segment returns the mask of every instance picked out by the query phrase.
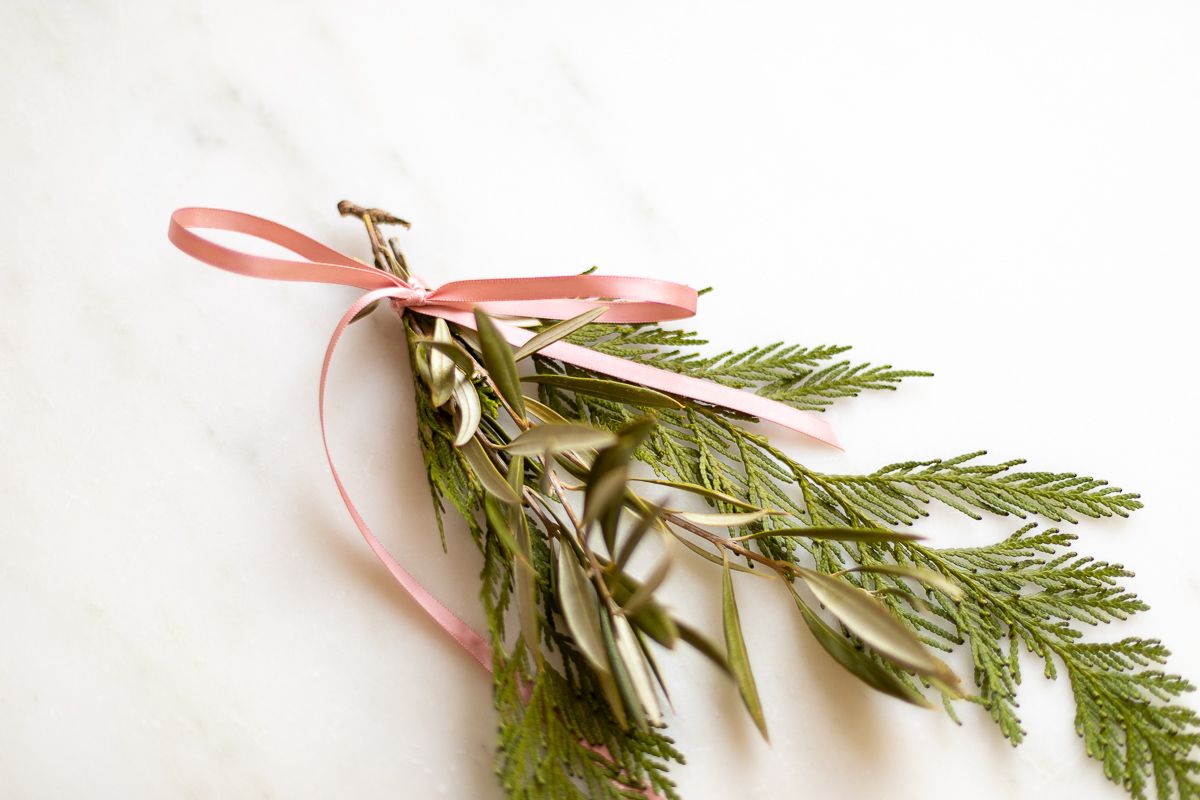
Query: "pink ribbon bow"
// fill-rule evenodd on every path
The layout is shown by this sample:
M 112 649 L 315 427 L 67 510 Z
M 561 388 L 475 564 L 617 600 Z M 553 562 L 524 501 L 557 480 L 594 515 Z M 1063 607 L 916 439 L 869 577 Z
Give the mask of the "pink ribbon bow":
M 675 320 L 695 314 L 697 291 L 683 285 L 654 279 L 592 275 L 454 281 L 431 290 L 417 279 L 406 281 L 347 256 L 285 226 L 253 215 L 226 210 L 194 207 L 177 209 L 171 216 L 168 238 L 182 251 L 212 266 L 251 277 L 353 286 L 367 291 L 344 313 L 329 341 L 321 370 L 319 404 L 322 435 L 331 472 L 348 511 L 371 549 L 408 594 L 487 670 L 492 669 L 489 644 L 428 591 L 391 556 L 371 531 L 351 500 L 334 465 L 328 445 L 325 422 L 325 387 L 332 355 L 344 331 L 359 312 L 376 301 L 388 298 L 399 312 L 409 310 L 475 328 L 474 307 L 492 314 L 566 320 L 598 306 L 607 310 L 594 321 L 601 323 L 636 323 Z M 541 354 L 626 381 L 769 420 L 837 447 L 837 441 L 829 425 L 816 416 L 744 391 L 608 355 L 559 340 L 541 350 Z M 194 228 L 223 230 L 249 235 L 281 246 L 306 260 L 292 260 L 245 253 L 210 241 L 194 232 Z M 522 345 L 535 334 L 496 319 L 498 330 L 512 345 Z

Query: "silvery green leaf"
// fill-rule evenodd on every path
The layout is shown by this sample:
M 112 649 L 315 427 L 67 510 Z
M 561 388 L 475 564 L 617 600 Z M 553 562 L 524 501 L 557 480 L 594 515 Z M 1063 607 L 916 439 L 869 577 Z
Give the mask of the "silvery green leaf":
M 523 398 L 520 388 L 516 364 L 513 357 L 511 348 L 489 316 L 477 307 L 474 312 L 484 365 L 497 389 L 509 405 L 520 417 L 524 417 L 525 413 Z
M 638 700 L 650 723 L 657 725 L 662 724 L 662 715 L 647 663 L 628 620 L 622 614 L 612 617 L 614 635 L 617 651 L 625 667 Z
M 607 672 L 595 672 L 606 702 L 619 726 L 622 730 L 626 730 L 629 726 L 620 689 L 613 673 Z
M 517 550 L 520 555 L 514 567 L 514 574 L 521 633 L 527 649 L 537 663 L 541 665 L 542 659 L 538 634 L 538 622 L 535 585 L 535 573 L 532 565 L 533 559 L 528 522 L 520 506 L 512 506 Z M 510 475 L 517 473 L 516 467 L 510 467 Z
M 946 664 L 932 654 L 914 633 L 893 616 L 881 602 L 867 592 L 842 580 L 808 569 L 800 569 L 798 573 L 816 596 L 846 627 L 866 644 L 896 664 L 917 674 L 941 679 L 950 684 L 958 684 L 958 679 Z
M 523 400 L 529 412 L 538 419 L 545 423 L 564 424 L 572 424 L 571 422 L 554 410 L 535 399 L 528 396 L 523 396 Z
M 963 596 L 963 591 L 961 587 L 941 574 L 931 570 L 901 565 L 887 564 L 857 566 L 844 571 L 851 572 L 884 574 L 915 579 L 945 594 L 955 601 L 961 600 Z
M 626 667 L 616 645 L 612 621 L 607 613 L 600 613 L 600 626 L 606 652 L 611 669 L 611 674 L 628 715 L 640 730 L 647 730 L 646 716 Z
M 674 512 L 677 516 L 699 525 L 726 527 L 738 527 L 750 524 L 765 517 L 780 514 L 778 511 L 759 509 L 755 511 L 722 513 L 684 512 Z
M 363 308 L 352 318 L 349 324 L 353 324 L 361 320 L 375 311 L 382 301 L 376 300 Z
M 557 570 L 559 598 L 568 627 L 579 649 L 597 671 L 608 672 L 609 666 L 599 624 L 600 610 L 594 588 L 570 548 L 565 546 L 558 549 Z
M 921 694 L 872 660 L 862 651 L 854 647 L 848 639 L 836 631 L 823 620 L 793 592 L 793 597 L 815 639 L 830 656 L 849 672 L 869 686 L 881 692 L 925 708 L 933 707 Z
M 748 540 L 775 536 L 842 541 L 852 541 L 870 543 L 882 543 L 919 540 L 923 538 L 915 534 L 880 528 L 824 527 L 789 527 L 755 532 L 744 536 L 737 537 L 738 540 Z
M 421 339 L 416 341 L 416 346 L 430 352 L 430 361 L 432 362 L 435 353 L 449 359 L 457 369 L 461 371 L 463 376 L 470 378 L 475 373 L 475 364 L 470 354 L 455 341 L 438 341 L 431 339 Z
M 430 373 L 432 384 L 431 388 L 432 404 L 436 407 L 440 407 L 448 401 L 455 386 L 455 364 L 447 354 L 440 348 L 430 349 L 429 356 Z M 448 325 L 444 319 L 436 317 L 434 325 L 433 343 L 450 346 L 453 342 Z
M 505 478 L 497 469 L 476 438 L 471 438 L 459 448 L 464 457 L 478 481 L 487 492 L 503 502 L 511 504 L 518 504 L 522 501 Z
M 534 456 L 549 452 L 559 452 L 571 450 L 607 447 L 615 443 L 618 437 L 611 432 L 576 423 L 571 424 L 547 423 L 530 428 L 519 435 L 505 448 L 511 453 L 528 456 Z
M 679 638 L 695 649 L 711 661 L 721 670 L 732 677 L 733 673 L 724 655 L 717 646 L 701 633 L 682 622 L 675 620 Z
M 660 644 L 669 649 L 673 648 L 678 637 L 678 632 L 675 622 L 665 608 L 649 596 L 637 610 L 628 614 L 636 626 Z M 627 606 L 639 591 L 642 584 L 621 570 L 606 570 L 605 579 L 614 599 L 619 605 Z
M 569 335 L 603 314 L 608 308 L 598 307 L 587 311 L 573 318 L 556 323 L 536 335 L 519 347 L 513 358 L 518 361 Z
M 598 519 L 605 513 L 620 508 L 627 482 L 626 466 L 622 465 L 600 473 L 594 469 L 589 473 L 585 496 L 584 510 L 582 521 L 585 527 Z
M 672 561 L 668 553 L 659 561 L 632 595 L 623 605 L 623 610 L 628 614 L 634 614 L 653 598 L 653 593 L 665 579 L 670 570 Z
M 645 636 L 642 631 L 638 630 L 634 621 L 631 625 L 641 652 L 649 668 L 650 672 L 655 679 L 670 707 L 674 711 L 674 706 L 670 694 L 669 689 Z
M 722 557 L 710 551 L 704 549 L 697 544 L 691 541 L 689 537 L 682 536 L 676 531 L 668 526 L 668 529 L 675 538 L 691 551 L 708 561 L 719 566 L 728 566 L 729 569 L 765 579 L 772 579 L 772 575 L 762 570 L 755 570 L 739 563 L 723 561 Z
M 565 375 L 539 374 L 525 377 L 523 381 L 552 386 L 587 395 L 616 401 L 642 407 L 653 407 L 679 410 L 685 407 L 669 396 L 646 387 L 609 380 Z
M 691 493 L 696 494 L 737 507 L 749 510 L 758 510 L 758 506 L 728 494 L 696 484 L 686 482 L 652 478 L 634 478 L 630 480 L 675 488 Z
M 482 415 L 481 405 L 476 389 L 469 381 L 461 380 L 456 383 L 451 395 L 458 411 L 456 422 L 456 433 L 454 445 L 460 447 L 472 440 L 479 426 Z
M 724 552 L 724 561 L 722 604 L 723 625 L 728 664 L 733 675 L 744 704 L 764 738 L 769 741 L 769 736 L 763 710 L 752 671 L 743 635 L 732 582 L 728 553 Z
M 653 527 L 658 526 L 661 532 L 662 527 L 659 521 L 663 510 L 660 506 L 651 505 L 641 515 L 633 529 L 629 532 L 618 553 L 615 562 L 618 570 L 623 568 L 638 546 L 646 533 Z
M 515 557 L 520 557 L 517 544 L 510 527 L 506 511 L 492 495 L 486 494 L 483 498 L 483 505 L 489 530 L 494 534 L 508 552 Z

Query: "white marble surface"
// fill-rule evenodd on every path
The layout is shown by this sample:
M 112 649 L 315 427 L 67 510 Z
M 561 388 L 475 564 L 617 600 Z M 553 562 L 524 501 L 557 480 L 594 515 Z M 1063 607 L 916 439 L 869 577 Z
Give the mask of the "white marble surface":
M 1176 652 L 1172 667 L 1200 680 L 1197 604 L 1195 312 L 1200 206 L 1200 11 L 1191 3 L 826 4 L 291 3 L 6 2 L 0 5 L 0 158 L 5 190 L 0 201 L 0 530 L 0 796 L 7 798 L 499 798 L 490 765 L 494 721 L 484 676 L 389 584 L 347 520 L 324 464 L 314 410 L 319 355 L 352 290 L 249 281 L 206 268 L 172 250 L 163 233 L 175 205 L 214 204 L 269 215 L 361 256 L 363 235 L 333 211 L 342 197 L 389 208 L 417 222 L 405 240 L 410 259 L 428 280 L 602 269 L 717 286 L 696 323 L 731 346 L 770 339 L 855 343 L 862 358 L 936 370 L 938 377 L 831 411 L 849 451 L 843 454 L 793 443 L 816 466 L 847 471 L 987 446 L 998 460 L 1024 454 L 1039 468 L 1087 470 L 1144 493 L 1148 507 L 1128 521 L 1080 526 L 1086 550 L 1136 567 L 1132 585 L 1155 608 L 1109 634 L 1163 635 Z M 1045 683 L 1032 663 L 1023 693 L 1028 744 L 1013 751 L 982 712 L 964 706 L 964 726 L 868 694 L 817 651 L 780 596 L 746 584 L 742 602 L 775 743 L 761 745 L 725 683 L 692 654 L 664 659 L 677 703 L 671 726 L 691 761 L 676 773 L 685 797 L 1122 797 L 1081 754 L 1066 685 Z M 398 326 L 379 315 L 349 339 L 333 374 L 332 438 L 352 491 L 396 555 L 474 622 L 477 555 L 456 525 L 441 556 L 413 437 L 410 392 Z M 717 622 L 714 574 L 699 566 L 672 577 L 669 595 L 700 626 Z M 981 542 L 1014 527 L 941 516 L 928 526 L 942 541 Z

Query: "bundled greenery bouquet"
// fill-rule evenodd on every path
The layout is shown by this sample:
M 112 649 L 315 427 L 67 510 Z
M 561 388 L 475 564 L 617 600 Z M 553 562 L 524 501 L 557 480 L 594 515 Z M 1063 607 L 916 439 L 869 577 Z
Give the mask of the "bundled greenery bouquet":
M 1044 662 L 1044 676 L 1069 680 L 1076 704 L 1075 726 L 1089 755 L 1134 797 L 1195 797 L 1200 717 L 1175 701 L 1192 686 L 1159 668 L 1168 652 L 1159 641 L 1127 637 L 1103 643 L 1082 642 L 1080 627 L 1119 620 L 1146 608 L 1122 583 L 1126 569 L 1076 553 L 1076 535 L 1056 526 L 1140 509 L 1138 496 L 1076 473 L 1028 470 L 1021 461 L 990 463 L 983 452 L 891 464 L 865 475 L 827 474 L 805 466 L 751 427 L 752 418 L 739 411 L 602 375 L 549 354 L 561 342 L 669 372 L 720 384 L 811 412 L 866 391 L 887 390 L 920 373 L 847 361 L 844 347 L 775 344 L 711 356 L 697 354 L 698 335 L 652 323 L 606 324 L 603 304 L 563 320 L 494 317 L 478 306 L 468 322 L 413 313 L 402 316 L 415 378 L 418 433 L 439 523 L 445 505 L 463 518 L 484 560 L 481 583 L 499 729 L 496 770 L 510 798 L 582 798 L 677 797 L 668 769 L 683 758 L 668 736 L 662 702 L 668 693 L 657 661 L 673 648 L 693 647 L 727 673 L 764 738 L 769 729 L 740 624 L 736 587 L 741 579 L 768 578 L 794 601 L 796 615 L 826 653 L 870 690 L 954 715 L 957 701 L 983 705 L 1013 745 L 1025 736 L 1016 706 L 1022 648 Z M 695 629 L 657 597 L 674 559 L 694 557 L 711 562 L 714 603 L 719 593 L 724 630 L 713 636 Z M 1008 538 L 981 547 L 933 548 L 910 528 L 938 504 L 969 518 L 996 515 L 1022 520 Z M 406 282 L 412 280 L 400 249 L 383 241 L 379 227 L 398 219 L 345 203 L 341 210 L 365 221 L 378 269 Z M 968 648 L 971 674 L 957 676 L 939 654 Z M 532 336 L 515 348 L 497 326 L 520 327 Z

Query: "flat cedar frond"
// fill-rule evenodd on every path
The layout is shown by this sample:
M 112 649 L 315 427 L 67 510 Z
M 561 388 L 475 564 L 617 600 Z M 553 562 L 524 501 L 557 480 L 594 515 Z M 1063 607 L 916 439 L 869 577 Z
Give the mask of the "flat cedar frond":
M 1159 798 L 1197 796 L 1195 747 L 1200 740 L 1200 717 L 1172 701 L 1193 688 L 1183 679 L 1154 669 L 1168 654 L 1157 642 L 1135 639 L 1093 645 L 1080 643 L 1077 622 L 1092 625 L 1123 619 L 1146 606 L 1118 582 L 1130 574 L 1120 566 L 1096 561 L 1068 550 L 1076 536 L 1029 525 L 998 544 L 975 548 L 938 550 L 913 543 L 872 546 L 767 536 L 754 542 L 769 557 L 809 563 L 827 574 L 854 567 L 896 564 L 939 572 L 961 587 L 964 597 L 956 603 L 937 590 L 916 587 L 895 576 L 864 573 L 849 580 L 867 591 L 878 592 L 888 609 L 931 647 L 947 650 L 964 643 L 971 651 L 979 695 L 969 698 L 987 708 L 1005 736 L 1016 744 L 1025 736 L 1017 714 L 1016 690 L 1021 681 L 1016 648 L 1023 647 L 1044 660 L 1047 678 L 1066 671 L 1077 703 L 1076 724 L 1089 755 L 1101 761 L 1106 775 L 1142 799 L 1152 783 Z M 755 522 L 752 530 L 765 531 L 795 526 L 908 524 L 926 514 L 933 500 L 978 520 L 983 512 L 1001 516 L 1039 516 L 1055 522 L 1126 514 L 1141 507 L 1138 496 L 1075 473 L 1014 471 L 1025 462 L 979 463 L 982 451 L 951 458 L 895 463 L 868 475 L 826 475 L 802 466 L 723 411 L 688 403 L 684 411 L 654 410 L 660 425 L 637 456 L 661 476 L 698 485 L 786 513 Z M 542 399 L 564 415 L 614 430 L 645 410 L 543 386 Z M 892 664 L 876 658 L 878 664 L 916 691 L 934 688 Z M 538 370 L 568 373 L 583 372 L 549 359 L 537 359 Z
M 1151 783 L 1159 797 L 1194 797 L 1200 788 L 1194 777 L 1200 766 L 1190 755 L 1200 742 L 1200 716 L 1171 701 L 1194 688 L 1185 680 L 1156 669 L 1170 654 L 1158 641 L 1133 638 L 1098 644 L 1083 643 L 1072 622 L 1105 623 L 1144 610 L 1146 606 L 1117 582 L 1130 574 L 1119 565 L 1098 562 L 1065 550 L 1077 537 L 1053 530 L 1038 532 L 1029 524 L 998 545 L 977 548 L 934 550 L 914 547 L 916 560 L 928 562 L 964 586 L 968 598 L 957 606 L 958 628 L 970 639 L 982 701 L 1015 745 L 1024 737 L 1015 713 L 1015 686 L 1021 680 L 1013 650 L 1018 643 L 1044 661 L 1046 677 L 1055 677 L 1060 669 L 1068 675 L 1077 707 L 1076 726 L 1089 755 L 1101 761 L 1107 778 L 1126 787 L 1134 797 L 1144 798 Z
M 820 411 L 840 397 L 853 397 L 867 390 L 892 390 L 906 377 L 928 377 L 933 373 L 894 369 L 889 365 L 875 366 L 842 360 L 822 366 L 826 362 L 849 350 L 849 346 L 827 345 L 806 348 L 780 342 L 739 351 L 727 351 L 708 357 L 679 348 L 707 344 L 697 333 L 663 328 L 656 325 L 612 325 L 595 324 L 586 326 L 570 336 L 570 341 L 607 354 L 652 365 L 656 367 L 738 388 L 753 388 L 760 394 L 801 409 Z
M 991 465 L 976 462 L 987 451 L 977 451 L 952 458 L 902 462 L 886 466 L 867 476 L 826 475 L 825 482 L 870 509 L 868 515 L 885 524 L 910 524 L 927 513 L 923 506 L 936 500 L 976 519 L 981 519 L 980 511 L 1000 515 L 1036 515 L 1057 522 L 1077 522 L 1076 515 L 1090 517 L 1124 516 L 1142 506 L 1137 494 L 1124 492 L 1102 480 L 1066 472 L 1012 471 L 1026 462 L 1019 459 Z

